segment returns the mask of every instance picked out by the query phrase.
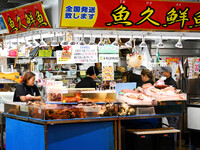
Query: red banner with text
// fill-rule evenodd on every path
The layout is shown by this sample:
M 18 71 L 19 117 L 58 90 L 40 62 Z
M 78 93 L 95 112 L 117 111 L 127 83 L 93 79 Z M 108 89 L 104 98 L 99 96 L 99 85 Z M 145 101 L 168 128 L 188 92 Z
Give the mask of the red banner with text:
M 61 13 L 60 26 L 63 27 L 81 27 L 104 28 L 115 28 L 132 29 L 139 30 L 143 29 L 148 30 L 179 30 L 196 31 L 200 30 L 200 3 L 188 2 L 161 1 L 131 0 L 78 0 L 63 0 Z
M 20 7 L 1 12 L 2 15 L 7 28 L 9 32 L 10 33 L 14 33 L 20 31 L 25 31 L 30 28 L 51 28 L 45 12 L 42 6 L 42 4 L 41 2 L 37 2 L 35 3 L 34 3 Z

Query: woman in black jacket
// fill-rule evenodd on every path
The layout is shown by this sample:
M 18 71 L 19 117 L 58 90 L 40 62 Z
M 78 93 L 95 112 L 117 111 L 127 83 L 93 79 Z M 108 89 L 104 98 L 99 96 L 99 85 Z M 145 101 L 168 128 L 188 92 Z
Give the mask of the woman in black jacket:
M 143 82 L 143 84 L 150 83 L 153 85 L 154 83 L 153 78 L 153 74 L 150 70 L 146 69 L 143 69 L 141 73 L 141 77 Z
M 24 76 L 23 75 L 23 79 L 22 83 L 19 83 L 16 87 L 15 93 L 14 96 L 14 100 L 12 101 L 17 102 L 25 102 L 33 100 L 33 101 L 38 100 L 42 100 L 42 96 L 41 98 L 40 93 L 37 86 L 33 83 L 35 83 L 35 74 L 31 72 L 26 72 Z

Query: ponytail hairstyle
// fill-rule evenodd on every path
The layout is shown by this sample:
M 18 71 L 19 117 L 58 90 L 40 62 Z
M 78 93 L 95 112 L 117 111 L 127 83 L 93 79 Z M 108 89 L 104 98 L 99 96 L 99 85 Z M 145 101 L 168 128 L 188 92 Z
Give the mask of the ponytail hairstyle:
M 155 82 L 155 78 L 152 72 L 153 71 L 151 71 L 148 69 L 143 69 L 141 73 L 141 75 L 145 76 L 145 75 L 149 77 L 153 82 Z

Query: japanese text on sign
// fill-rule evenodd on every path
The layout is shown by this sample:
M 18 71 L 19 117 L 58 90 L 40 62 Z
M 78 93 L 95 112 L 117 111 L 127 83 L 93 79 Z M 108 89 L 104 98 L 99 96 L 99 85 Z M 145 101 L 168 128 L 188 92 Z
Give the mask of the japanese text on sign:
M 90 20 L 94 18 L 96 10 L 96 8 L 95 7 L 81 6 L 69 6 L 71 5 L 65 7 L 65 19 L 82 19 L 80 20 L 88 19 Z
M 175 7 L 173 7 L 167 12 L 166 13 L 164 17 L 165 17 L 165 22 L 159 22 L 159 20 L 153 19 L 153 16 L 156 11 L 153 7 L 149 6 L 148 6 L 140 13 L 140 17 L 142 17 L 142 19 L 137 21 L 134 24 L 133 21 L 129 18 L 131 18 L 131 14 L 133 15 L 129 9 L 128 8 L 128 7 L 123 4 L 120 4 L 118 7 L 113 10 L 112 11 L 110 15 L 111 15 L 113 21 L 105 23 L 106 26 L 114 26 L 120 24 L 121 24 L 125 27 L 130 26 L 134 26 L 132 25 L 138 26 L 143 24 L 146 22 L 147 22 L 153 26 L 158 27 L 162 26 L 162 27 L 166 28 L 171 25 L 179 23 L 180 25 L 180 29 L 183 29 L 185 26 L 187 24 L 185 23 L 190 21 L 190 19 L 188 16 L 190 9 L 189 7 L 185 7 L 185 9 L 184 10 L 180 9 L 177 10 Z M 187 25 L 187 29 L 190 29 L 200 27 L 200 11 L 199 11 L 195 13 L 192 18 L 194 22 L 194 24 L 192 25 Z
M 96 63 L 98 61 L 97 58 L 97 46 L 76 46 L 74 49 L 74 62 L 77 63 Z
M 106 61 L 113 62 L 118 62 L 119 60 L 119 54 L 99 54 L 99 62 L 108 62 Z
M 45 13 L 42 6 L 41 2 L 37 2 L 32 4 L 16 8 L 11 10 L 5 11 L 1 13 L 2 15 L 7 28 L 10 33 L 14 33 L 17 31 L 25 31 L 30 28 L 49 28 L 51 27 L 49 23 Z

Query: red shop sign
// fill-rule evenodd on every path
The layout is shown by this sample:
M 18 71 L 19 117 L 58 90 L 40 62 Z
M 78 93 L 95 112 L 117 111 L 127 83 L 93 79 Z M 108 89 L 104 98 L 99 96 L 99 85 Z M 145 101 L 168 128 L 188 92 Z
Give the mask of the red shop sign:
M 2 15 L 7 28 L 9 32 L 10 33 L 14 33 L 17 31 L 25 31 L 30 28 L 51 28 L 51 27 L 48 20 L 43 8 L 41 2 L 37 2 L 35 3 L 34 3 L 20 7 L 19 7 L 9 10 L 1 12 Z
M 165 30 L 196 31 L 200 31 L 200 3 L 188 2 L 161 1 L 132 0 L 83 0 L 85 1 L 79 0 L 63 0 L 60 24 L 61 27 L 81 27 L 104 28 L 120 28 L 124 29 L 145 30 Z

